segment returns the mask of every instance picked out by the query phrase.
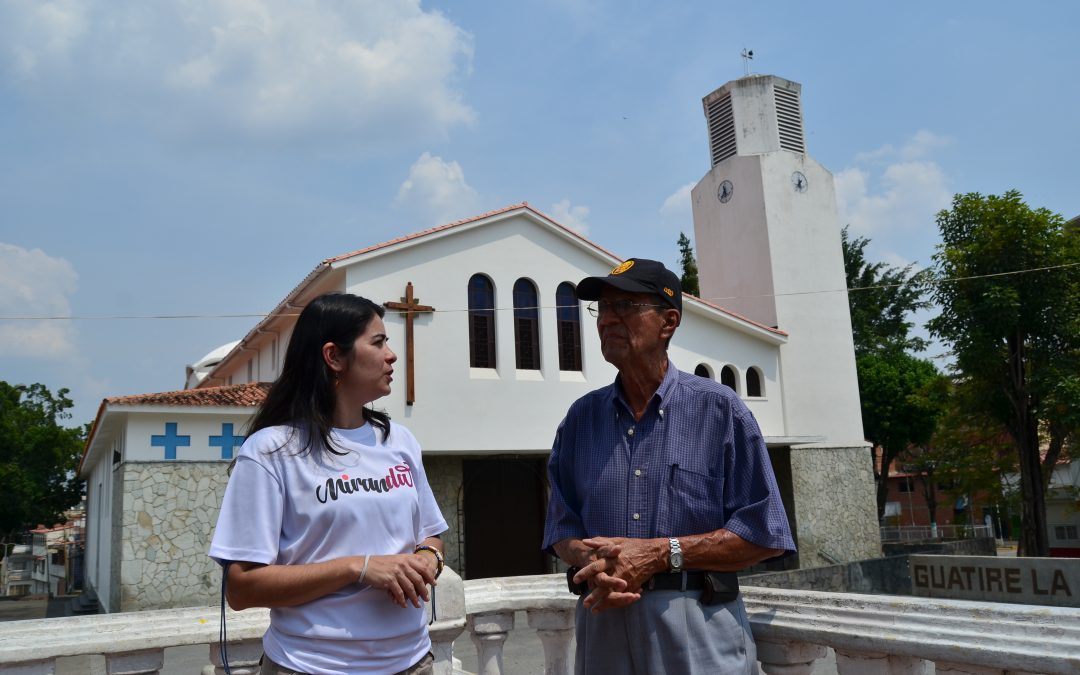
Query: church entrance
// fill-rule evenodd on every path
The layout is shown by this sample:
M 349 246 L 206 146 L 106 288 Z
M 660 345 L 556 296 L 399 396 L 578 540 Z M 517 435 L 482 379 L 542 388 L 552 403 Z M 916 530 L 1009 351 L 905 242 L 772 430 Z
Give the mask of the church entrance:
M 465 553 L 465 578 L 472 579 L 493 577 L 542 574 L 549 572 L 547 557 L 541 550 L 546 502 L 546 457 L 518 457 L 467 460 L 463 461 L 463 474 Z
M 793 486 L 793 478 L 791 460 L 791 448 L 786 447 L 769 447 L 768 451 L 782 500 L 788 519 L 791 532 L 797 547 L 798 543 Z M 792 570 L 799 568 L 799 557 L 798 553 L 780 560 L 772 560 L 760 563 L 750 568 L 752 573 Z

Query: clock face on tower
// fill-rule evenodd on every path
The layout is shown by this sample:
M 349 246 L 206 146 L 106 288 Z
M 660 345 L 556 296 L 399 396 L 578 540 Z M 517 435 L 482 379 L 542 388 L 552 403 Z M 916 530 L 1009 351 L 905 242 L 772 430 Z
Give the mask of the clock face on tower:
M 801 193 L 805 193 L 808 188 L 808 182 L 806 177 L 801 171 L 794 171 L 791 177 L 792 186 L 795 191 Z
M 719 186 L 717 196 L 720 202 L 725 204 L 729 202 L 733 195 L 733 185 L 730 180 L 723 180 Z

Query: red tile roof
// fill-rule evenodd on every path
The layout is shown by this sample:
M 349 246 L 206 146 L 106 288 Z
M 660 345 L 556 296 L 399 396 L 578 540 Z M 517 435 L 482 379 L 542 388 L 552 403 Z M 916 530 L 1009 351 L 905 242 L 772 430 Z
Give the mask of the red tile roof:
M 224 386 L 127 396 L 110 397 L 104 400 L 105 406 L 165 405 L 202 406 L 257 406 L 262 403 L 271 385 L 268 381 Z
M 110 397 L 102 400 L 86 441 L 83 454 L 76 473 L 80 475 L 103 419 L 106 409 L 115 406 L 189 406 L 196 407 L 229 406 L 254 407 L 260 405 L 264 400 L 271 385 L 268 381 L 251 383 L 137 395 Z

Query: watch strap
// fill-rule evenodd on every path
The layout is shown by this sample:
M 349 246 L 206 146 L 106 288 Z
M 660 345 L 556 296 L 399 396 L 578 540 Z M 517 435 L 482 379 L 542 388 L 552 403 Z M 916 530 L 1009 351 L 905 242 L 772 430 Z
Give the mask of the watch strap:
M 669 538 L 669 567 L 671 572 L 681 572 L 683 568 L 683 562 L 681 544 L 677 538 L 671 537 L 673 538 Z

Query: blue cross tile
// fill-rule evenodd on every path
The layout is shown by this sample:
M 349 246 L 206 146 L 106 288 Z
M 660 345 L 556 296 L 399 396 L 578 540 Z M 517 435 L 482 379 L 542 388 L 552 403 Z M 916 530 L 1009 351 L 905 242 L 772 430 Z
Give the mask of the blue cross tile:
M 231 459 L 234 454 L 234 448 L 242 445 L 246 437 L 242 435 L 238 436 L 233 434 L 233 423 L 222 423 L 222 430 L 221 435 L 213 435 L 209 437 L 209 445 L 221 448 L 221 459 Z
M 165 425 L 165 435 L 152 435 L 151 440 L 151 446 L 160 447 L 165 447 L 165 460 L 175 460 L 177 455 L 176 451 L 178 447 L 186 447 L 191 445 L 190 439 L 190 435 L 178 435 L 177 430 L 178 424 L 174 422 L 167 422 Z

